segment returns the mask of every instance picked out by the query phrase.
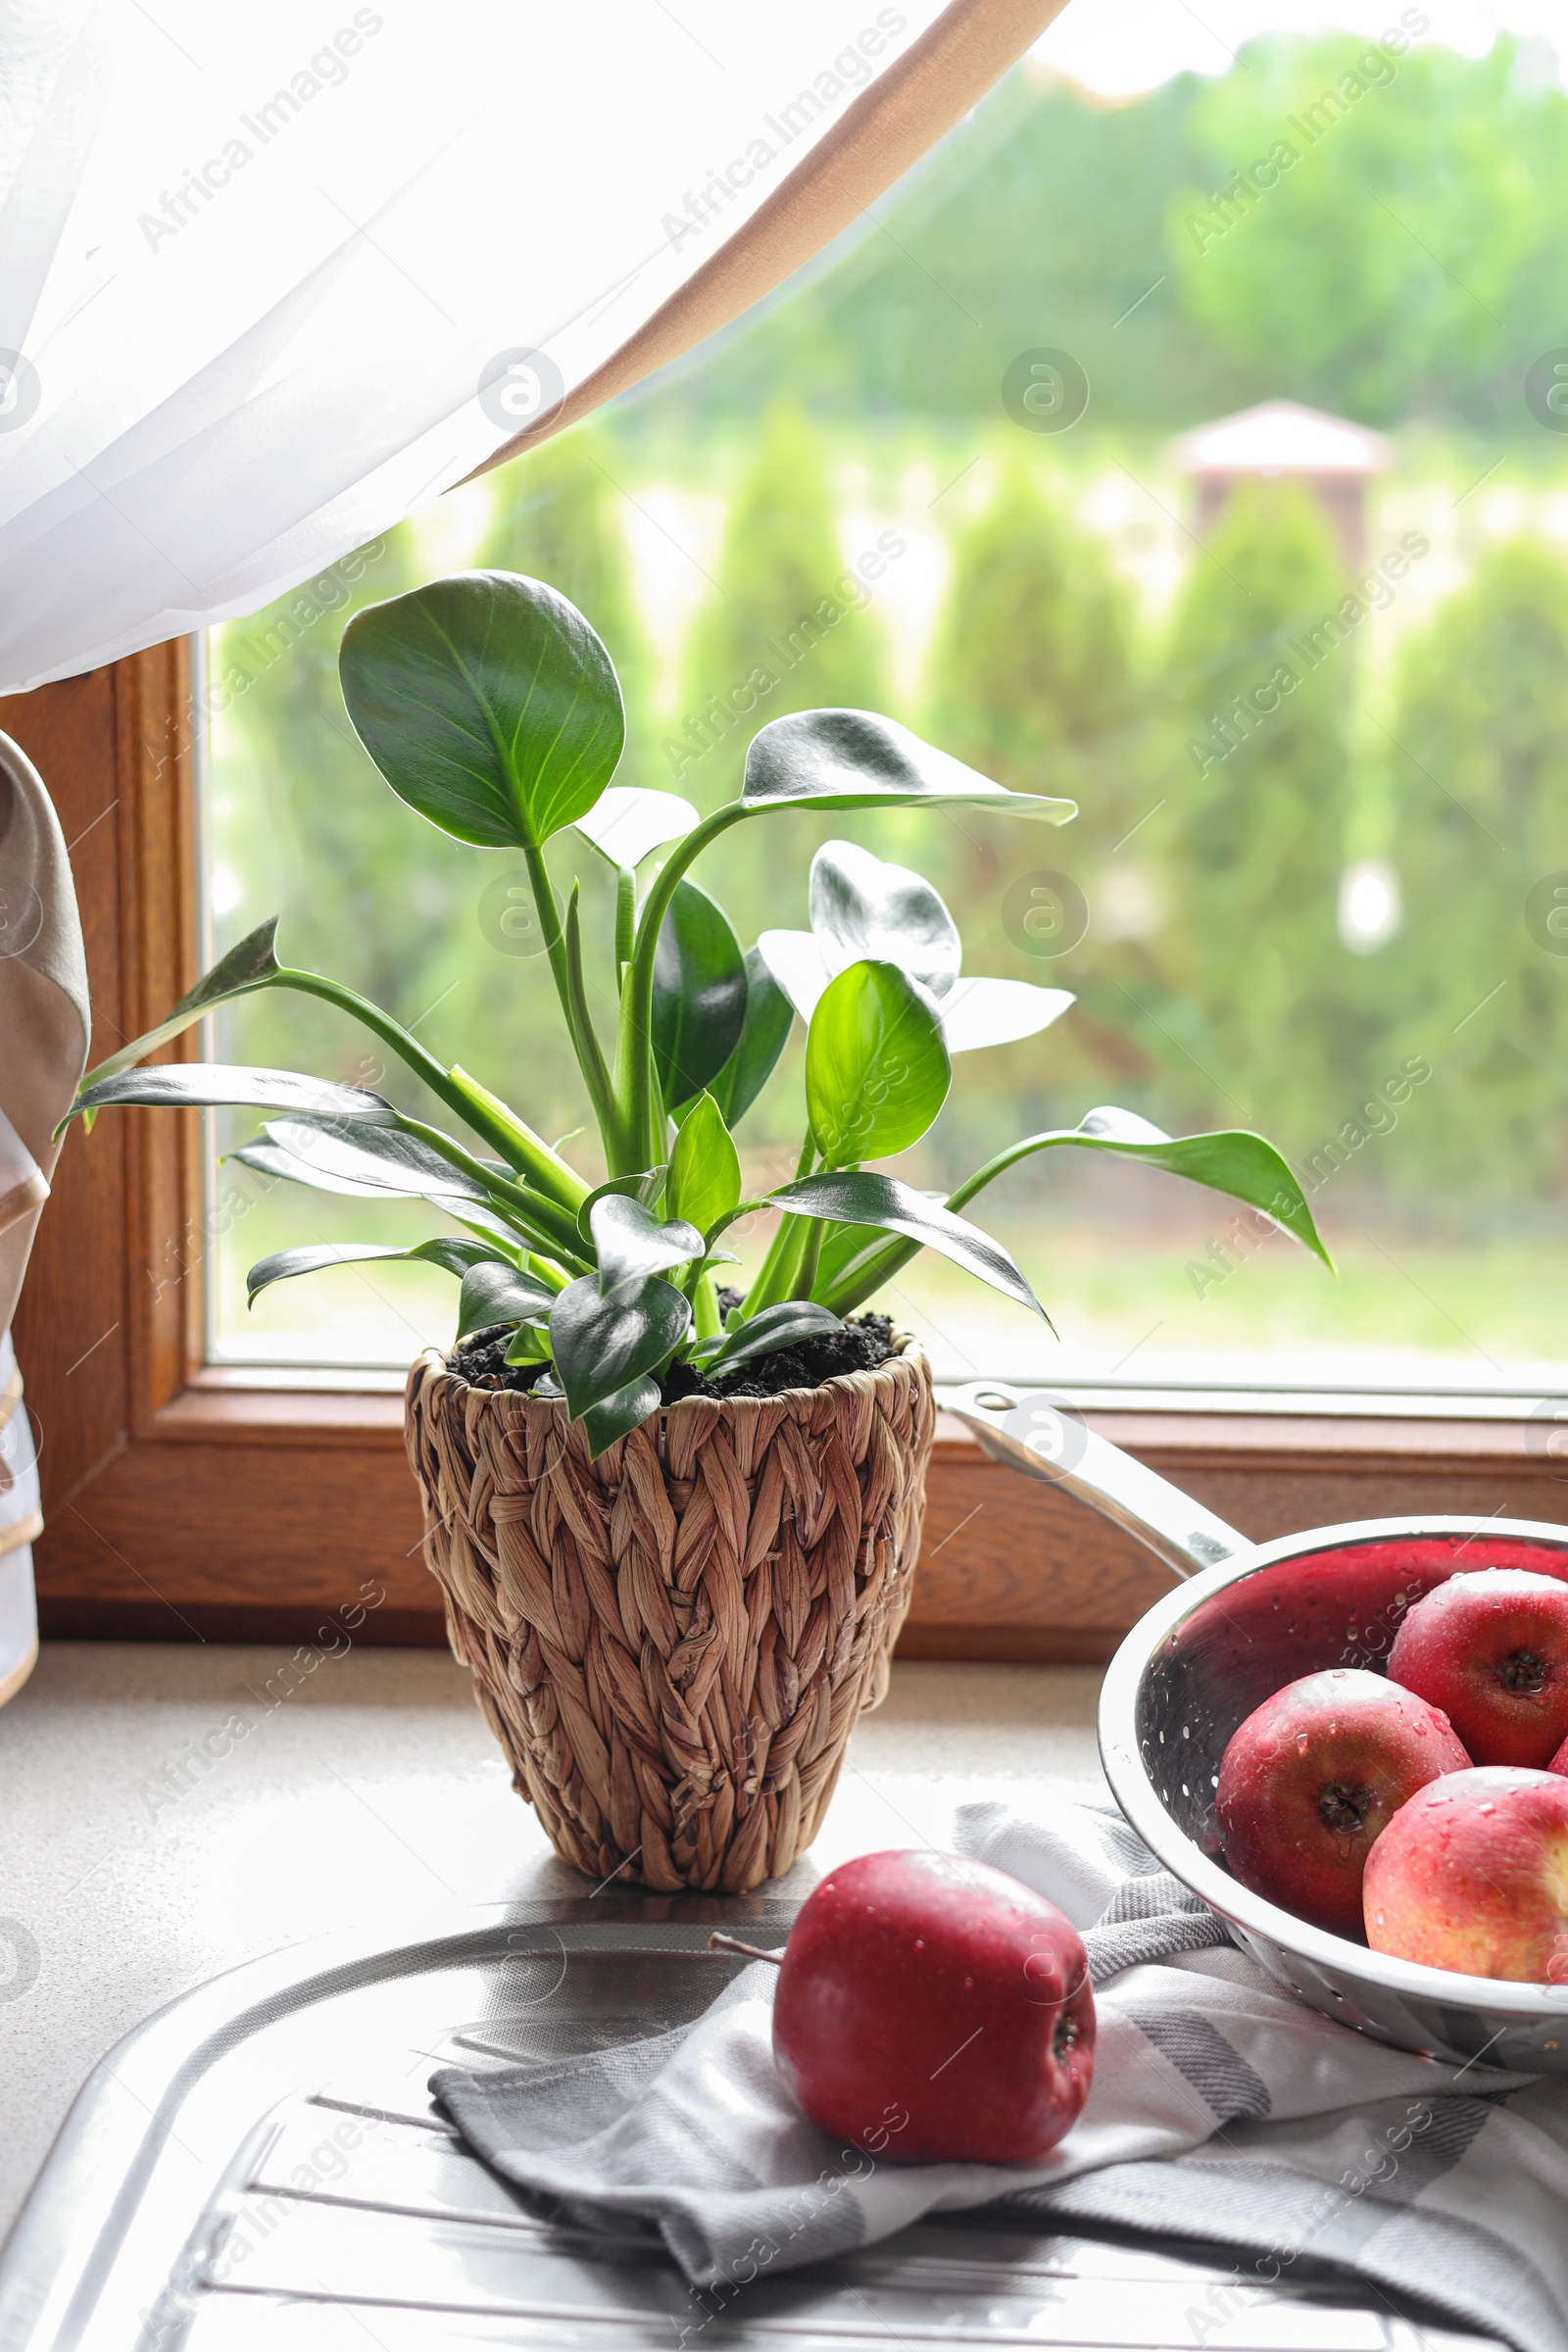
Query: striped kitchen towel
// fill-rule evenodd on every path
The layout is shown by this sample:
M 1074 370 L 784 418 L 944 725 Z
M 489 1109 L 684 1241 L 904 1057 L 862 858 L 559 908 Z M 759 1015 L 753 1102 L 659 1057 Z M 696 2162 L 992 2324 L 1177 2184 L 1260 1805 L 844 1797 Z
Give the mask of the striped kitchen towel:
M 830 2138 L 799 2115 L 776 2075 L 770 2047 L 771 1966 L 747 1968 L 693 2027 L 562 2062 L 438 2072 L 431 2084 L 471 2148 L 559 2218 L 595 2230 L 655 2230 L 694 2286 L 717 2288 L 881 2240 L 925 2214 L 983 2207 L 1037 2225 L 1102 2225 L 1235 2248 L 1238 2294 L 1268 2289 L 1298 2263 L 1332 2263 L 1529 2352 L 1568 2352 L 1568 2082 L 1479 2071 L 1382 2046 L 1295 2002 L 1231 1941 L 1221 1922 L 1159 1866 L 1112 1807 L 1065 1798 L 1041 1822 L 993 1804 L 964 1807 L 955 1829 L 957 1849 L 1014 1875 L 1061 1907 L 1085 1936 L 1100 2019 L 1094 2087 L 1080 2122 L 1045 2162 L 1032 2168 L 887 2164 Z M 1234 2314 L 1213 2314 L 1216 2336 Z

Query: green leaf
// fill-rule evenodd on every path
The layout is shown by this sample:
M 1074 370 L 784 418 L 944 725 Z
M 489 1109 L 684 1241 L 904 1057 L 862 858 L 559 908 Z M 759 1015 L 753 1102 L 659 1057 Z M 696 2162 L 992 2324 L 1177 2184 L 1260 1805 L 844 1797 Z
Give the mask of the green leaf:
M 342 1196 L 386 1201 L 389 1188 L 383 1183 L 371 1183 L 334 1175 L 313 1168 L 266 1137 L 251 1140 L 223 1155 L 224 1161 L 236 1161 L 270 1177 L 302 1184 L 315 1189 Z
M 589 1213 L 602 1296 L 629 1282 L 704 1255 L 704 1235 L 692 1224 L 680 1219 L 662 1221 L 637 1200 L 612 1194 L 597 1200 Z
M 614 868 L 634 868 L 657 848 L 682 837 L 700 821 L 695 807 L 675 794 L 645 788 L 612 786 L 604 792 L 593 810 L 576 820 L 576 829 Z
M 381 1201 L 400 1196 L 423 1198 L 458 1223 L 485 1239 L 484 1256 L 510 1253 L 519 1261 L 537 1245 L 535 1239 L 505 1220 L 495 1209 L 478 1200 L 460 1198 L 444 1190 L 418 1190 L 410 1195 L 407 1187 L 334 1173 L 304 1161 L 266 1135 L 223 1155 L 274 1180 L 284 1180 L 335 1195 Z
M 339 1265 L 375 1260 L 431 1263 L 463 1279 L 468 1269 L 488 1256 L 487 1245 L 477 1240 L 466 1240 L 456 1236 L 441 1236 L 412 1247 L 354 1244 L 307 1246 L 276 1252 L 257 1262 L 247 1273 L 247 1301 L 252 1305 L 262 1291 L 278 1281 Z
M 1062 1146 L 1107 1152 L 1149 1164 L 1243 1201 L 1270 1216 L 1335 1272 L 1334 1261 L 1320 1238 L 1300 1184 L 1279 1152 L 1263 1138 L 1250 1131 L 1222 1131 L 1173 1139 L 1136 1114 L 1112 1105 L 1090 1111 L 1075 1130 L 1049 1131 L 1022 1141 L 995 1157 L 950 1197 L 950 1204 L 957 1208 L 1006 1169 L 1040 1151 Z
M 654 1168 L 613 1178 L 594 1189 L 583 1202 L 578 1213 L 578 1230 L 584 1245 L 593 1248 L 592 1211 L 598 1202 L 608 1198 L 618 1197 L 635 1200 L 651 1210 L 658 1207 L 663 1196 L 668 1169 L 664 1163 Z
M 601 1403 L 588 1409 L 581 1417 L 591 1458 L 597 1459 L 610 1446 L 638 1426 L 660 1408 L 661 1389 L 657 1379 L 643 1376 L 628 1383 Z
M 1006 978 L 959 976 L 940 1001 L 943 1033 L 950 1054 L 1018 1041 L 1039 1033 L 1057 1019 L 1075 1001 L 1072 993 Z
M 97 1065 L 82 1081 L 82 1092 L 94 1088 L 102 1081 L 135 1065 L 149 1054 L 187 1029 L 218 1005 L 268 984 L 280 969 L 275 953 L 275 935 L 280 917 L 273 915 L 236 944 L 174 1006 L 165 1020 Z
M 460 1338 L 474 1330 L 497 1324 L 514 1324 L 530 1316 L 548 1313 L 556 1295 L 548 1287 L 509 1264 L 491 1259 L 471 1264 L 465 1275 L 460 1298 L 457 1331 Z
M 868 1170 L 818 1174 L 778 1189 L 769 1198 L 777 1206 L 793 1214 L 880 1228 L 932 1249 L 1049 1321 L 1021 1271 L 1001 1245 L 944 1207 L 898 1180 Z
M 942 1000 L 960 972 L 961 951 L 958 931 L 939 893 L 921 875 L 877 858 L 856 844 L 833 840 L 818 850 L 810 865 L 808 907 L 812 935 L 829 946 L 834 971 L 862 958 L 893 962 Z
M 596 1276 L 585 1276 L 572 1283 L 555 1298 L 550 1317 L 551 1353 L 572 1419 L 580 1419 L 593 1406 L 606 1403 L 618 1391 L 652 1372 L 684 1339 L 692 1318 L 688 1301 L 673 1285 L 657 1276 L 628 1283 L 602 1297 Z
M 343 1120 L 288 1117 L 266 1122 L 265 1135 L 294 1159 L 328 1176 L 343 1178 L 388 1193 L 434 1199 L 444 1197 L 485 1202 L 489 1198 L 478 1180 L 456 1168 L 423 1142 L 395 1128 L 369 1128 Z
M 509 1365 L 549 1363 L 548 1336 L 535 1319 L 519 1324 L 513 1332 L 506 1348 L 504 1359 Z
M 666 1204 L 672 1216 L 684 1219 L 706 1235 L 715 1222 L 733 1212 L 741 1198 L 741 1169 L 733 1142 L 712 1095 L 705 1090 L 686 1107 L 672 1155 L 666 1188 Z
M 676 887 L 659 935 L 654 963 L 652 1022 L 655 1064 L 663 1101 L 672 1109 L 706 1088 L 724 1066 L 741 1039 L 748 1004 L 747 972 L 740 945 L 723 911 L 695 884 L 682 880 Z
M 785 715 L 766 724 L 754 738 L 747 754 L 742 804 L 752 810 L 794 801 L 840 808 L 919 803 L 987 805 L 1004 813 L 1060 823 L 1076 815 L 1076 804 L 1068 800 L 1007 791 L 886 717 L 860 710 L 827 710 Z
M 592 809 L 618 763 L 625 736 L 620 691 L 608 653 L 581 613 L 552 587 L 512 573 L 476 571 L 443 579 L 354 614 L 345 630 L 339 663 L 344 700 L 360 739 L 395 793 L 427 819 L 460 840 L 483 846 L 536 848 Z
M 817 1150 L 831 1169 L 887 1155 L 908 1148 L 926 1132 L 945 1102 L 951 1080 L 951 1063 L 934 1001 L 893 963 L 866 960 L 849 966 L 821 994 L 808 1035 L 806 1069 L 807 1113 Z
M 724 1337 L 714 1352 L 703 1358 L 703 1369 L 711 1376 L 729 1372 L 752 1359 L 845 1327 L 840 1317 L 810 1300 L 788 1300 L 767 1308 Z
M 121 1071 L 82 1089 L 63 1124 L 82 1113 L 117 1105 L 171 1106 L 246 1106 L 278 1109 L 298 1114 L 330 1117 L 359 1127 L 391 1130 L 399 1114 L 380 1096 L 363 1089 L 293 1072 L 204 1063 L 183 1063 Z
M 746 1009 L 740 1038 L 724 1066 L 710 1082 L 709 1090 L 729 1129 L 733 1130 L 760 1094 L 777 1062 L 790 1032 L 794 1016 L 790 1001 L 775 981 L 760 945 L 751 948 L 744 958 L 747 986 Z

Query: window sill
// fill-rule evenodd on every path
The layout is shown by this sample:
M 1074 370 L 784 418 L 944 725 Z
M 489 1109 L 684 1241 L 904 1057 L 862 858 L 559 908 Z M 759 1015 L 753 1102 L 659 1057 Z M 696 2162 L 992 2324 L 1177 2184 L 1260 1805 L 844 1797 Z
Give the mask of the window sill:
M 366 1623 L 381 1642 L 440 1643 L 444 1620 L 422 1559 L 417 1495 L 404 1456 L 398 1376 L 200 1365 L 205 1217 L 196 1116 L 129 1110 L 67 1141 L 18 1317 L 17 1340 L 37 1433 L 48 1525 L 35 1554 L 45 1634 L 172 1640 L 313 1639 L 324 1615 L 379 1586 L 386 1595 Z M 1426 1511 L 1568 1519 L 1567 1484 L 1518 1400 L 1410 1398 L 1407 1413 L 1389 1400 L 1316 1399 L 1311 1411 L 1279 1395 L 1175 1409 L 1164 1399 L 1079 1392 L 1091 1424 L 1256 1540 L 1363 1517 Z M 12 702 L 0 717 L 45 774 L 74 851 L 102 1055 L 150 1025 L 189 987 L 199 965 L 186 647 L 176 642 Z M 1128 1538 L 1059 1493 L 1000 1468 L 952 1421 L 942 1423 L 928 1487 L 923 1555 L 901 1653 L 935 1658 L 1100 1662 L 1167 1586 L 1167 1573 Z M 194 1032 L 174 1050 L 195 1056 Z
M 198 1376 L 53 1509 L 41 1603 L 46 1634 L 157 1639 L 307 1638 L 322 1612 L 350 1603 L 366 1581 L 385 1589 L 369 1638 L 418 1646 L 444 1642 L 443 1610 L 421 1559 L 417 1495 L 404 1456 L 401 1396 L 381 1393 L 241 1387 L 232 1372 Z M 1091 1426 L 1259 1541 L 1309 1526 L 1419 1511 L 1562 1519 L 1565 1482 L 1528 1444 L 1531 1423 L 1102 1410 L 1086 1415 Z M 1065 1495 L 996 1465 L 959 1422 L 942 1414 L 930 1474 L 922 1560 L 899 1654 L 910 1657 L 1089 1663 L 1106 1660 L 1131 1625 L 1167 1588 L 1166 1571 L 1131 1540 Z

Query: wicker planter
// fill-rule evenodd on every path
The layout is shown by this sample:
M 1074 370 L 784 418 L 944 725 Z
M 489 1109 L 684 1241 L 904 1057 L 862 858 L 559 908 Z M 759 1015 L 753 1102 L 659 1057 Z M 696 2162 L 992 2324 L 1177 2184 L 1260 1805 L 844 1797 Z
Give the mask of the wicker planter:
M 413 1366 L 406 1394 L 408 1448 L 424 1499 L 426 1562 L 443 1587 L 451 1647 L 473 1674 L 479 1705 L 561 1856 L 599 1881 L 617 1874 L 659 1888 L 747 1889 L 787 1870 L 823 1819 L 857 1714 L 885 1696 L 891 1649 L 908 1605 L 936 1415 L 928 1361 L 915 1341 L 883 1365 L 766 1400 L 682 1400 L 591 1462 L 563 1406 L 472 1387 L 428 1356 Z

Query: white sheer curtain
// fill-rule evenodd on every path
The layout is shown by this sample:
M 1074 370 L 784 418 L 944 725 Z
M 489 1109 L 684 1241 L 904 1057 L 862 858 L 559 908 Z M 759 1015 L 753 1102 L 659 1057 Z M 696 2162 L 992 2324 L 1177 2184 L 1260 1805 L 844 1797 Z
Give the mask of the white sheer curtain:
M 0 691 L 60 677 L 269 601 L 479 467 L 564 395 L 567 416 L 722 322 L 837 230 L 1025 48 L 1062 0 L 791 0 L 788 6 L 749 0 L 274 0 L 264 9 L 183 0 L 9 0 L 0 7 Z

